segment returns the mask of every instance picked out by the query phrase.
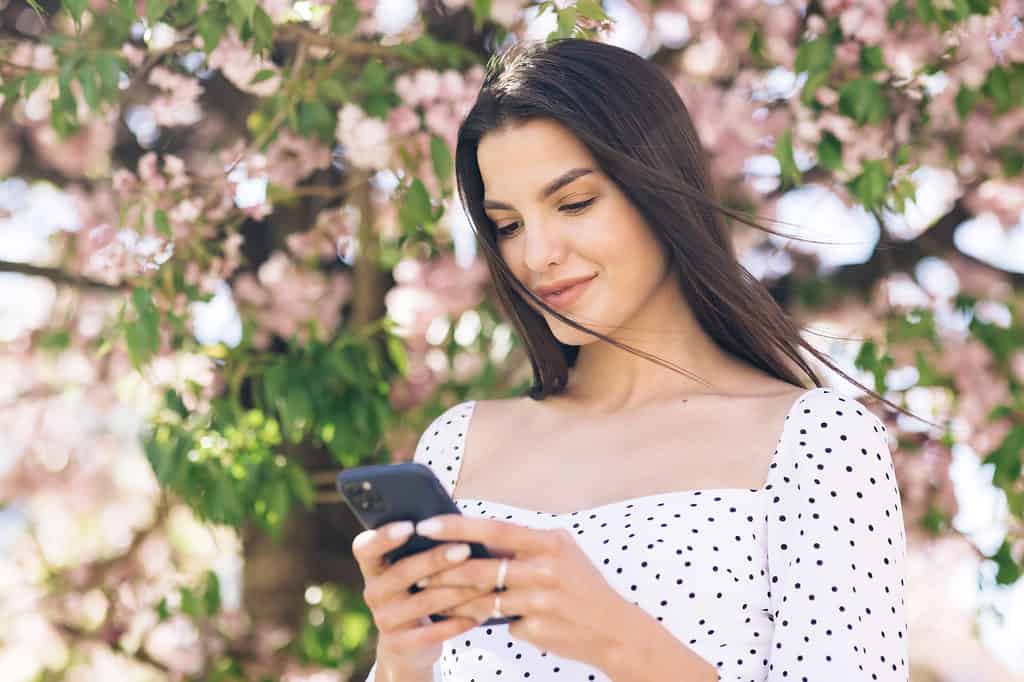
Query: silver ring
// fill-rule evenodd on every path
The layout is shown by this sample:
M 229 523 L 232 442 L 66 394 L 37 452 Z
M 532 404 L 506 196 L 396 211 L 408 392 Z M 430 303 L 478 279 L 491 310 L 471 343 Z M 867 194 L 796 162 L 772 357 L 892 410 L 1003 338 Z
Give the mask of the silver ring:
M 505 581 L 507 570 L 508 562 L 507 558 L 502 558 L 499 565 L 498 575 L 496 585 L 496 589 L 501 590 L 505 590 Z
M 504 617 L 500 609 L 500 594 L 496 594 L 495 599 L 494 606 L 492 610 L 491 617 L 496 619 L 500 619 Z

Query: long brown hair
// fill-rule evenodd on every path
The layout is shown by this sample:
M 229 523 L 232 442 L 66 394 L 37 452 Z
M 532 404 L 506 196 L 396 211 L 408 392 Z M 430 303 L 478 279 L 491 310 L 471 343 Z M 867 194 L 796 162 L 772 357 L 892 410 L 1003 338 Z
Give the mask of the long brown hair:
M 480 243 L 501 305 L 523 339 L 533 368 L 534 382 L 529 394 L 534 400 L 563 392 L 580 348 L 556 340 L 544 318 L 522 298 L 528 297 L 565 323 L 699 381 L 691 372 L 576 323 L 551 308 L 511 273 L 498 252 L 495 226 L 483 210 L 484 187 L 477 159 L 477 148 L 484 135 L 505 125 L 540 118 L 554 120 L 569 129 L 587 148 L 604 172 L 635 205 L 670 258 L 683 293 L 699 324 L 720 348 L 795 386 L 806 386 L 797 369 L 819 388 L 823 383 L 799 351 L 801 347 L 849 381 L 901 412 L 911 414 L 851 377 L 801 336 L 800 329 L 760 282 L 739 263 L 723 215 L 770 233 L 795 238 L 765 227 L 717 202 L 708 169 L 709 162 L 685 105 L 673 85 L 653 63 L 625 49 L 595 41 L 565 38 L 549 41 L 520 41 L 489 60 L 484 81 L 474 104 L 459 128 L 455 160 L 458 195 Z

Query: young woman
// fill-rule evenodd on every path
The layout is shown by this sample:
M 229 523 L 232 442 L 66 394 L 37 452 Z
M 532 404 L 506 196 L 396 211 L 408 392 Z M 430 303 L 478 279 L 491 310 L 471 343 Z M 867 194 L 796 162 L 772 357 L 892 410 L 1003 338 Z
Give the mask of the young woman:
M 448 409 L 422 434 L 413 459 L 432 468 L 464 514 L 438 516 L 415 531 L 446 542 L 388 567 L 381 555 L 405 542 L 413 528 L 400 522 L 358 535 L 352 548 L 366 580 L 364 595 L 379 631 L 377 659 L 368 679 L 384 682 L 533 680 L 537 681 L 908 680 L 904 592 L 906 543 L 902 510 L 885 428 L 861 403 L 826 388 L 798 350 L 802 348 L 852 381 L 808 343 L 763 286 L 738 264 L 722 214 L 759 226 L 715 203 L 704 154 L 683 102 L 655 65 L 628 51 L 597 42 L 566 39 L 550 43 L 518 43 L 492 62 L 477 101 L 460 128 L 456 158 L 458 189 L 492 273 L 498 298 L 528 348 L 536 379 L 529 395 L 517 399 L 462 402 Z M 483 561 L 448 552 L 466 541 L 482 542 L 500 557 Z M 476 627 L 491 616 L 520 615 L 508 625 Z M 450 619 L 433 624 L 429 613 L 445 613 Z M 407 588 L 418 581 L 426 589 L 411 595 Z

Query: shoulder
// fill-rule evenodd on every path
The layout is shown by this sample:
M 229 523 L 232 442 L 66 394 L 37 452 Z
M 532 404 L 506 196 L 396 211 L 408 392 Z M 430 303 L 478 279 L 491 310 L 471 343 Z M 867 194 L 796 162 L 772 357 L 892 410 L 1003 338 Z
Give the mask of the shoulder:
M 805 393 L 793 406 L 786 418 L 784 430 L 775 459 L 770 466 L 769 481 L 777 486 L 781 482 L 789 482 L 791 478 L 811 480 L 816 484 L 825 476 L 833 476 L 842 471 L 849 472 L 855 468 L 888 478 L 893 468 L 888 433 L 882 421 L 858 399 L 844 396 L 830 388 L 818 388 Z
M 789 429 L 787 441 L 792 442 L 797 436 L 840 437 L 845 435 L 844 442 L 849 436 L 849 432 L 862 436 L 876 433 L 884 439 L 886 435 L 885 427 L 876 415 L 857 399 L 841 395 L 833 389 L 825 387 L 819 387 L 804 393 L 794 404 L 786 418 Z
M 432 420 L 422 432 L 416 447 L 413 460 L 427 465 L 427 460 L 456 444 L 462 438 L 475 410 L 476 400 L 467 400 L 455 404 L 447 408 Z

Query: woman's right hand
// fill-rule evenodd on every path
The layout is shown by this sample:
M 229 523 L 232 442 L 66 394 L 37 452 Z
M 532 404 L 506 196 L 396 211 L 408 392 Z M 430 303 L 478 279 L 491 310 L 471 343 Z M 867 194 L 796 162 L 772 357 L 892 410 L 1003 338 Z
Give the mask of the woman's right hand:
M 453 617 L 435 623 L 429 620 L 429 614 L 442 612 L 492 591 L 474 587 L 429 587 L 413 594 L 408 591 L 417 581 L 459 563 L 465 559 L 449 560 L 445 553 L 460 543 L 445 542 L 428 550 L 407 556 L 390 565 L 383 559 L 384 554 L 404 544 L 412 534 L 412 522 L 395 522 L 358 534 L 351 546 L 365 581 L 363 596 L 378 629 L 377 666 L 394 674 L 395 679 L 429 679 L 434 664 L 441 654 L 444 641 L 474 628 L 479 623 L 466 617 Z M 390 531 L 403 528 L 407 531 L 397 536 L 391 536 Z

